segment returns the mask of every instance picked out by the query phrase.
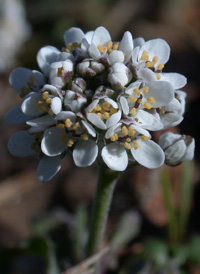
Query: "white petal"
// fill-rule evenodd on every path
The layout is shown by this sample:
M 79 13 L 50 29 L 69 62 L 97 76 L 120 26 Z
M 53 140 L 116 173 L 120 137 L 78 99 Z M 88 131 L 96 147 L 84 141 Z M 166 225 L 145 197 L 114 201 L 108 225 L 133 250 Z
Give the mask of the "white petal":
M 181 162 L 186 151 L 186 146 L 184 141 L 183 140 L 179 140 L 173 144 L 168 148 L 165 151 L 166 161 L 171 165 L 176 165 L 180 163 Z
M 34 116 L 38 116 L 42 113 L 39 112 L 39 107 L 37 105 L 38 101 L 42 100 L 41 99 L 41 94 L 35 92 L 31 92 L 31 93 L 27 95 L 22 104 L 21 107 L 22 112 L 27 115 Z
M 181 138 L 181 135 L 179 134 L 175 134 L 171 132 L 165 132 L 161 134 L 159 138 L 159 144 L 164 150 L 175 142 L 177 142 L 175 141 Z
M 58 114 L 62 109 L 62 102 L 60 98 L 58 97 L 54 97 L 51 102 L 51 108 L 54 114 Z
M 141 68 L 138 72 L 138 74 L 137 72 L 139 78 L 141 78 L 144 82 L 148 83 L 149 82 L 156 81 L 157 79 L 156 74 L 151 70 L 147 68 Z
M 42 48 L 41 48 L 38 53 L 37 56 L 37 61 L 40 68 L 46 75 L 49 71 L 51 63 L 55 62 L 56 61 L 58 56 L 61 52 L 56 48 L 52 46 L 46 46 Z
M 105 45 L 110 41 L 111 41 L 111 37 L 108 31 L 103 27 L 98 27 L 94 32 L 92 39 L 92 44 L 93 42 L 96 46 L 100 45 L 104 46 Z
M 108 139 L 112 136 L 117 132 L 119 132 L 117 131 L 122 129 L 120 129 L 122 124 L 123 123 L 118 123 L 108 129 L 105 135 L 105 138 Z
M 133 39 L 131 33 L 128 31 L 127 30 L 124 34 L 122 39 L 120 43 L 119 50 L 126 54 L 125 61 L 126 64 L 129 60 L 131 56 L 131 54 L 133 50 Z
M 27 125 L 34 126 L 46 125 L 47 126 L 54 125 L 56 121 L 55 122 L 54 117 L 56 116 L 47 115 L 37 118 L 31 120 L 26 122 Z
M 89 139 L 88 141 L 79 141 L 73 151 L 73 157 L 74 161 L 77 166 L 82 167 L 89 166 L 95 161 L 98 154 L 98 147 L 94 141 Z
M 106 122 L 106 127 L 108 128 L 118 123 L 121 117 L 121 111 L 119 110 L 118 112 L 111 115 Z
M 152 62 L 153 57 L 156 56 L 158 57 L 158 63 L 162 63 L 165 64 L 169 59 L 170 52 L 170 48 L 166 41 L 162 39 L 152 39 L 154 40 L 150 40 L 144 43 L 145 44 L 141 47 L 139 55 L 139 59 L 141 57 L 144 50 L 148 52 L 150 62 L 151 60 Z
M 89 106 L 85 109 L 86 113 L 89 112 L 91 112 L 98 103 L 99 101 L 99 99 L 94 99 L 96 100 L 93 100 Z
M 185 86 L 187 82 L 187 78 L 184 76 L 178 73 L 160 73 L 161 78 L 160 79 L 160 80 L 170 82 L 174 88 L 174 89 L 178 89 L 183 87 Z
M 113 99 L 109 98 L 104 98 L 105 101 L 112 105 L 113 108 L 118 109 L 118 105 Z
M 139 110 L 135 116 L 134 117 L 134 123 L 148 130 L 153 130 L 151 131 L 160 130 L 163 128 L 163 125 L 160 120 L 158 116 L 155 116 L 143 110 Z
M 149 90 L 150 91 L 146 94 L 143 95 L 146 97 L 152 97 L 155 99 L 155 103 L 152 106 L 155 108 L 162 106 L 164 106 L 170 103 L 174 97 L 174 89 L 170 83 L 163 81 L 155 81 L 148 84 Z
M 21 105 L 20 105 L 18 106 L 17 106 L 11 109 L 5 116 L 5 121 L 9 124 L 16 124 L 25 122 L 33 117 L 29 116 L 28 116 L 23 113 L 21 109 Z
M 137 140 L 138 144 L 139 144 L 139 148 L 137 149 L 132 148 L 131 151 L 132 154 L 135 160 L 142 165 L 150 169 L 157 168 L 163 165 L 165 159 L 165 155 L 163 151 L 159 145 L 154 142 L 150 140 L 145 141 L 141 140 Z
M 59 155 L 66 150 L 66 142 L 61 142 L 61 139 L 60 139 L 63 134 L 65 134 L 65 130 L 64 129 L 62 130 L 55 127 L 51 127 L 44 132 L 44 135 L 41 144 L 41 149 L 45 155 L 50 156 L 55 156 Z
M 88 113 L 87 116 L 87 118 L 92 124 L 101 129 L 104 130 L 107 128 L 105 124 L 100 118 L 97 114 L 93 113 Z
M 145 130 L 145 129 L 140 127 L 140 126 L 133 124 L 131 124 L 129 125 L 133 127 L 135 131 L 138 131 L 136 132 L 142 135 L 144 135 L 150 138 L 151 136 L 149 132 L 150 131 Z
M 38 126 L 30 127 L 28 131 L 30 133 L 42 132 L 48 127 L 45 125 L 41 125 L 43 126 Z
M 120 171 L 124 171 L 126 168 L 128 164 L 128 157 L 125 148 L 118 143 L 111 143 L 103 148 L 101 154 L 104 161 L 109 168 L 113 170 Z
M 118 50 L 115 50 L 111 52 L 108 57 L 109 61 L 111 65 L 115 63 L 115 62 L 119 62 L 123 63 L 124 61 L 124 56 L 123 52 Z
M 137 64 L 138 62 L 138 57 L 140 49 L 138 46 L 137 47 L 133 49 L 132 55 L 131 59 L 132 57 L 132 60 L 133 64 Z
M 94 43 L 90 43 L 92 44 L 89 46 L 88 52 L 91 58 L 92 57 L 94 59 L 99 59 L 101 57 L 101 53 L 99 51 L 97 47 Z
M 55 119 L 58 120 L 64 121 L 65 120 L 69 118 L 72 122 L 73 123 L 75 122 L 76 118 L 76 116 L 73 112 L 69 111 L 61 111 L 60 113 L 56 115 Z
M 64 32 L 64 39 L 66 47 L 69 43 L 81 43 L 82 39 L 84 38 L 84 34 L 82 30 L 79 28 L 78 28 L 73 27 L 68 30 Z
M 167 113 L 161 116 L 161 122 L 162 122 L 164 126 L 163 129 L 165 129 L 179 125 L 182 121 L 183 120 L 183 116 L 180 115 L 175 113 Z
M 28 87 L 26 82 L 27 82 L 32 74 L 33 74 L 31 70 L 29 69 L 23 68 L 19 67 L 21 68 L 17 68 L 12 71 L 9 77 L 9 82 L 13 89 L 19 93 L 21 93 L 21 88 L 24 87 Z
M 49 91 L 52 95 L 59 96 L 61 99 L 62 97 L 62 95 L 58 88 L 52 85 L 47 84 L 43 86 L 45 87 L 42 88 L 42 92 L 47 91 Z
M 11 154 L 18 157 L 23 157 L 30 156 L 35 154 L 35 151 L 31 149 L 32 144 L 34 141 L 34 137 L 33 135 L 29 135 L 27 131 L 20 131 L 11 136 L 8 142 L 8 149 Z
M 44 156 L 43 156 L 40 161 L 37 170 L 37 176 L 39 181 L 42 182 L 46 182 L 53 178 L 57 173 L 60 170 L 61 166 L 61 156 L 52 157 Z
M 195 142 L 193 138 L 192 141 L 189 145 L 186 150 L 186 152 L 182 160 L 185 161 L 191 161 L 194 157 L 195 146 Z
M 135 49 L 136 47 L 140 47 L 144 45 L 145 42 L 144 38 L 140 37 L 138 37 L 137 39 L 136 37 L 133 41 Z
M 92 40 L 93 34 L 94 36 L 94 31 L 90 31 L 85 34 L 85 38 L 88 42 L 90 44 Z
M 128 115 L 129 111 L 129 106 L 126 98 L 122 96 L 120 98 L 120 102 L 122 110 L 125 115 Z
M 91 124 L 90 124 L 86 121 L 83 120 L 81 121 L 84 126 L 88 132 L 91 136 L 96 137 L 96 132 L 94 128 L 93 128 Z

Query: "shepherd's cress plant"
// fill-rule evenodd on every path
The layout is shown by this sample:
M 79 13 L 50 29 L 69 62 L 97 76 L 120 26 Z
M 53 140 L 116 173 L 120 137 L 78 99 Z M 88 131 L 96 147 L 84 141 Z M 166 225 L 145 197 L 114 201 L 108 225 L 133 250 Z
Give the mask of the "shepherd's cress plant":
M 84 34 L 80 28 L 71 28 L 64 33 L 65 46 L 61 51 L 52 46 L 47 46 L 40 49 L 37 55 L 38 64 L 42 72 L 23 68 L 16 68 L 11 74 L 9 80 L 11 85 L 23 99 L 22 105 L 11 109 L 6 116 L 6 121 L 12 124 L 24 122 L 31 127 L 26 131 L 18 132 L 11 137 L 8 144 L 8 148 L 11 154 L 21 157 L 37 154 L 40 159 L 37 174 L 40 181 L 48 181 L 61 169 L 61 161 L 67 151 L 71 152 L 76 166 L 90 166 L 96 160 L 103 162 L 112 170 L 121 171 L 125 170 L 130 162 L 138 163 L 148 168 L 157 168 L 162 166 L 166 158 L 166 163 L 173 165 L 179 163 L 183 160 L 192 160 L 194 152 L 194 140 L 190 137 L 165 133 L 160 138 L 159 144 L 152 140 L 150 132 L 169 128 L 177 125 L 182 121 L 185 105 L 185 92 L 180 90 L 186 83 L 186 79 L 183 75 L 176 73 L 164 73 L 163 69 L 169 58 L 170 52 L 169 46 L 163 39 L 156 39 L 145 42 L 143 38 L 133 39 L 130 32 L 125 32 L 120 42 L 113 42 L 108 31 L 103 27 L 98 27 L 95 31 L 91 31 Z

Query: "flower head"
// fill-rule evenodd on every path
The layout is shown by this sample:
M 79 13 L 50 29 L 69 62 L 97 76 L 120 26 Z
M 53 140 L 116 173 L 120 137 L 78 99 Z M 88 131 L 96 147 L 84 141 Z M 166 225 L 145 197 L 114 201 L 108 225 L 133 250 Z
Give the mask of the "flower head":
M 130 162 L 138 163 L 148 168 L 157 168 L 163 164 L 165 157 L 168 162 L 175 163 L 192 157 L 191 149 L 187 138 L 183 140 L 185 154 L 176 158 L 171 152 L 171 148 L 179 143 L 179 139 L 174 142 L 171 135 L 162 135 L 159 144 L 152 140 L 149 131 L 156 131 L 176 125 L 182 122 L 185 105 L 185 92 L 178 90 L 186 84 L 186 77 L 176 73 L 163 73 L 164 64 L 169 60 L 170 49 L 167 43 L 161 39 L 157 39 L 145 42 L 143 38 L 133 39 L 130 32 L 125 32 L 120 42 L 113 42 L 109 33 L 104 27 L 100 27 L 84 34 L 80 28 L 71 28 L 64 33 L 65 46 L 60 50 L 51 46 L 47 46 L 40 49 L 37 55 L 38 64 L 42 72 L 21 68 L 15 69 L 10 76 L 10 84 L 20 95 L 23 99 L 22 105 L 10 110 L 6 116 L 6 121 L 10 123 L 26 122 L 30 127 L 27 131 L 21 131 L 11 137 L 8 146 L 10 152 L 16 156 L 25 156 L 37 154 L 40 160 L 37 172 L 39 180 L 46 181 L 52 178 L 59 170 L 61 166 L 61 161 L 67 152 L 71 152 L 74 161 L 77 166 L 89 166 L 97 160 L 114 170 L 124 171 Z M 164 145 L 169 138 L 169 145 Z

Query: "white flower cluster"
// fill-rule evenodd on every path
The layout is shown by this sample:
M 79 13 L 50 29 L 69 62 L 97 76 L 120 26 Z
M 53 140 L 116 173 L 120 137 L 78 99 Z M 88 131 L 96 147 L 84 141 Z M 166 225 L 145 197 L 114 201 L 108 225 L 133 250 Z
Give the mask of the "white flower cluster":
M 72 28 L 64 33 L 65 46 L 61 51 L 54 47 L 47 46 L 40 49 L 37 56 L 38 64 L 42 72 L 21 68 L 15 69 L 10 76 L 10 84 L 24 99 L 22 105 L 14 108 L 6 115 L 6 122 L 15 123 L 25 122 L 30 126 L 29 130 L 18 132 L 10 138 L 8 145 L 9 151 L 14 155 L 19 157 L 37 154 L 41 158 L 37 171 L 38 179 L 45 182 L 50 179 L 57 173 L 61 166 L 61 161 L 67 151 L 72 152 L 73 160 L 77 166 L 89 166 L 97 159 L 104 162 L 111 170 L 124 171 L 130 161 L 140 164 L 148 168 L 158 168 L 165 162 L 172 165 L 177 164 L 184 160 L 189 160 L 193 158 L 194 150 L 194 140 L 189 137 L 167 133 L 161 135 L 159 145 L 152 140 L 149 131 L 156 131 L 169 128 L 177 125 L 182 121 L 185 105 L 185 93 L 180 90 L 186 83 L 186 77 L 177 73 L 163 73 L 162 71 L 170 56 L 170 49 L 167 43 L 161 39 L 152 40 L 145 42 L 143 38 L 133 39 L 130 32 L 125 32 L 120 42 L 112 42 L 109 32 L 102 26 L 85 34 L 78 28 Z

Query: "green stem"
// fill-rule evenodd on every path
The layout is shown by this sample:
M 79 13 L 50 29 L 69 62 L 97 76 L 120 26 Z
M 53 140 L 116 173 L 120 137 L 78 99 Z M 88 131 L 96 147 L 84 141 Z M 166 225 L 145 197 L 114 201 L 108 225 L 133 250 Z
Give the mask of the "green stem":
M 180 240 L 182 240 L 184 236 L 188 220 L 191 206 L 192 192 L 193 186 L 192 186 L 193 166 L 193 162 L 185 162 L 183 165 L 183 170 L 181 184 L 181 195 L 180 206 L 179 210 L 180 214 L 179 222 Z
M 86 255 L 90 256 L 94 254 L 99 251 L 99 249 L 104 233 L 104 232 L 106 225 L 112 197 L 114 189 L 117 179 L 119 172 L 114 171 L 104 167 L 99 166 L 99 178 L 96 193 L 96 195 L 93 206 L 93 212 L 91 226 L 88 243 L 88 251 L 87 249 L 88 254 Z
M 171 183 L 169 177 L 169 175 L 166 169 L 162 169 L 161 177 L 161 181 L 163 192 L 164 199 L 166 211 L 168 216 L 168 223 L 169 235 L 169 239 L 171 243 L 176 244 L 178 240 L 178 234 L 179 230 L 178 227 L 178 223 L 175 208 L 173 201 L 172 194 Z

